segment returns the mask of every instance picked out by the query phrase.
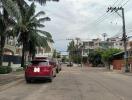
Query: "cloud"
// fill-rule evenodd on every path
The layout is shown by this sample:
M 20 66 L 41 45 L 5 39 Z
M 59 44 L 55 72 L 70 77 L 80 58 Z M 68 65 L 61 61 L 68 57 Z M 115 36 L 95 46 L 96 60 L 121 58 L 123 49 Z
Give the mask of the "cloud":
M 106 13 L 107 7 L 114 4 L 115 2 L 115 0 L 60 0 L 60 2 L 49 2 L 45 5 L 47 6 L 41 6 L 37 4 L 37 11 L 43 10 L 45 11 L 47 16 L 51 17 L 52 21 L 51 22 L 47 22 L 45 23 L 46 27 L 43 29 L 45 30 L 52 33 L 53 37 L 55 41 L 55 48 L 56 46 L 58 50 L 66 50 L 68 42 L 70 42 L 65 39 L 69 38 L 73 38 L 77 37 L 84 38 L 90 38 L 90 39 L 99 37 L 102 38 L 101 34 L 103 33 L 107 33 L 109 37 L 114 35 L 121 31 L 122 25 L 122 21 L 120 17 L 116 14 L 108 14 L 108 16 L 105 16 L 105 21 L 104 19 L 101 23 L 97 23 L 97 19 L 105 13 Z M 131 19 L 132 15 L 131 5 L 132 1 L 125 6 L 125 7 L 126 27 L 130 29 L 132 25 Z M 121 4 L 121 2 L 123 1 L 119 0 L 115 5 Z M 124 0 L 124 4 L 126 1 L 128 0 Z

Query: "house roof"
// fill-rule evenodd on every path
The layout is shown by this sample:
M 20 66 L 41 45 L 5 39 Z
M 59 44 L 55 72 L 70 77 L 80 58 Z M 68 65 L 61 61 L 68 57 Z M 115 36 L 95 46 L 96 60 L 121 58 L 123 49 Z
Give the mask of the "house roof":
M 124 55 L 124 51 L 122 52 L 120 52 L 113 55 L 113 56 Z

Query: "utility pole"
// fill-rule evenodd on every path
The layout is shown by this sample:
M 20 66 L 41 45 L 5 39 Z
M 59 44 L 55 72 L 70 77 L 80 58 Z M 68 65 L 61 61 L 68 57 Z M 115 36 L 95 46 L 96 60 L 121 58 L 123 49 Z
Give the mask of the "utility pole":
M 108 8 L 107 12 L 111 11 L 112 13 L 114 11 L 115 12 L 122 18 L 123 28 L 122 26 L 123 32 L 122 40 L 124 44 L 124 55 L 125 67 L 124 65 L 125 69 L 125 72 L 129 72 L 128 59 L 127 46 L 127 38 L 125 25 L 125 21 L 124 8 L 122 7 L 108 7 Z M 122 13 L 122 14 L 121 16 L 118 12 L 120 9 Z
M 76 49 L 77 53 L 77 57 L 78 67 L 79 65 L 79 42 L 80 38 L 76 38 L 77 44 L 77 51 Z

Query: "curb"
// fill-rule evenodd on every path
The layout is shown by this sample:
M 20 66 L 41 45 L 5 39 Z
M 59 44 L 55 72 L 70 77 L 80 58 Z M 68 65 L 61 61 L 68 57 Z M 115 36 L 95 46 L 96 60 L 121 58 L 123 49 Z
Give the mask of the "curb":
M 0 92 L 1 92 L 16 85 L 20 84 L 24 79 L 19 79 L 15 81 L 4 85 L 0 86 Z
M 132 75 L 131 71 L 130 73 L 126 73 L 122 72 L 124 73 L 120 73 L 127 76 L 132 76 Z
M 132 76 L 132 72 L 126 73 L 121 71 L 115 70 L 111 71 L 107 71 L 114 74 L 120 74 L 126 76 Z

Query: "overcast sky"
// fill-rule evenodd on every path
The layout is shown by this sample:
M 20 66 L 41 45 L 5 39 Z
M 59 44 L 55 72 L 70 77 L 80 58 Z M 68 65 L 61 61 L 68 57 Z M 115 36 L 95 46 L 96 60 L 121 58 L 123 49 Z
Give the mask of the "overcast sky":
M 132 6 L 132 0 L 87 0 L 61 0 L 58 2 L 49 2 L 44 6 L 39 6 L 41 5 L 37 4 L 37 11 L 39 11 L 43 10 L 47 13 L 45 14 L 51 18 L 51 21 L 45 23 L 46 27 L 45 26 L 44 30 L 50 32 L 53 36 L 53 38 L 55 42 L 55 48 L 59 51 L 66 51 L 67 49 L 67 45 L 69 41 L 66 39 L 70 38 L 74 39 L 74 38 L 78 37 L 82 39 L 87 39 L 102 38 L 102 33 L 107 33 L 108 35 L 108 37 L 114 36 L 122 32 L 121 27 L 122 29 L 122 20 L 120 16 L 115 13 L 106 13 L 108 7 L 111 6 L 117 6 L 117 7 L 125 4 L 124 8 L 125 8 L 126 28 L 128 33 L 129 32 L 132 30 L 132 9 L 131 4 Z M 105 20 L 101 20 L 103 15 Z M 119 13 L 121 14 L 120 10 Z M 127 3 L 127 4 L 124 3 L 128 2 Z M 131 33 L 128 34 L 131 35 Z

